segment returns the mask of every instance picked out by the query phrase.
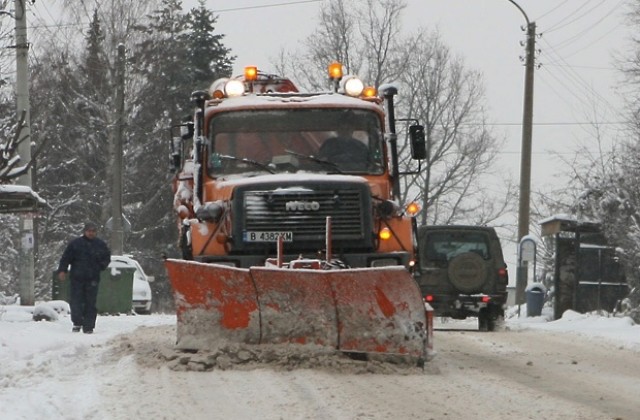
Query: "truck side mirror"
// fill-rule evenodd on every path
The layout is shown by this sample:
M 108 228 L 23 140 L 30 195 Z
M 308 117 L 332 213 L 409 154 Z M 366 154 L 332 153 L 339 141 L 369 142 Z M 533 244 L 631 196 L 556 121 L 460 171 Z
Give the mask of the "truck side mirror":
M 171 168 L 174 172 L 178 172 L 180 170 L 182 162 L 182 153 L 181 153 L 183 146 L 181 137 L 176 136 L 172 138 L 171 149 Z
M 194 134 L 194 125 L 192 121 L 190 121 L 185 123 L 180 126 L 180 130 L 181 138 L 184 140 L 188 140 L 193 138 Z
M 173 126 L 171 129 L 172 136 L 170 145 L 171 147 L 171 152 L 170 156 L 171 160 L 171 168 L 174 172 L 178 172 L 181 168 L 184 157 L 184 145 L 185 141 L 192 140 L 194 136 L 194 126 L 193 121 L 189 121 L 190 117 L 186 117 L 184 123 Z M 179 128 L 179 135 L 174 135 L 175 129 Z
M 420 125 L 411 125 L 409 128 L 410 137 L 411 155 L 412 159 L 417 160 L 421 160 L 427 158 L 426 148 L 426 144 L 424 130 L 424 126 Z

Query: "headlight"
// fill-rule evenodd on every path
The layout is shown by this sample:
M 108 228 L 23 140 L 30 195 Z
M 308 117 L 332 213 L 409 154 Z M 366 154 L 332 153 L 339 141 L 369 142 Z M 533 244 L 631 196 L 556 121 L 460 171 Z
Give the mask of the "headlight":
M 208 222 L 215 223 L 219 221 L 222 215 L 224 210 L 223 204 L 219 199 L 218 201 L 210 202 L 205 203 L 205 205 L 199 208 L 196 213 L 196 217 L 200 220 Z
M 225 84 L 225 93 L 227 97 L 241 96 L 245 91 L 245 87 L 243 82 L 239 80 L 231 80 Z
M 342 80 L 342 87 L 344 92 L 349 96 L 356 97 L 360 96 L 364 89 L 364 85 L 362 81 L 358 78 L 354 76 L 349 76 Z
M 399 207 L 397 203 L 393 201 L 389 200 L 381 201 L 377 206 L 378 213 L 381 218 L 387 219 L 395 215 L 398 211 Z

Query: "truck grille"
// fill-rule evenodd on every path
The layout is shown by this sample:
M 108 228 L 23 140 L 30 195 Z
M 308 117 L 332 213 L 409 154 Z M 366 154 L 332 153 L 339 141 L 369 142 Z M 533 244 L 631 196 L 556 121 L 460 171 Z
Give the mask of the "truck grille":
M 345 240 L 362 240 L 365 236 L 365 217 L 363 217 L 363 198 L 361 190 L 336 190 L 273 191 L 245 191 L 244 196 L 244 231 L 287 231 L 293 233 L 294 241 L 302 240 L 323 241 L 325 236 L 326 216 L 332 216 L 332 234 L 334 241 Z

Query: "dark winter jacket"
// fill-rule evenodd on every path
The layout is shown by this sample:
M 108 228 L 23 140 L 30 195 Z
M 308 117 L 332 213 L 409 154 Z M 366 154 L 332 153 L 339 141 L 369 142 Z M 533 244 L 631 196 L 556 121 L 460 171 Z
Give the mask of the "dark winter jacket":
M 100 272 L 108 267 L 111 258 L 110 251 L 105 242 L 98 238 L 90 239 L 83 235 L 71 241 L 66 248 L 60 260 L 58 272 L 67 272 L 69 266 L 71 266 L 70 275 L 73 279 L 84 281 L 98 281 L 100 278 Z

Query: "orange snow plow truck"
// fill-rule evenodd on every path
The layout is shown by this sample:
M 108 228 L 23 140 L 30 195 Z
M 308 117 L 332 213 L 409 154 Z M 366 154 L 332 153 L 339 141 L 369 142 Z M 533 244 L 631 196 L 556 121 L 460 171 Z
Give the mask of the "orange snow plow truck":
M 181 259 L 167 259 L 165 263 L 174 292 L 177 314 L 177 348 L 187 350 L 211 350 L 228 343 L 321 346 L 361 357 L 370 354 L 404 355 L 424 362 L 431 333 L 424 302 L 411 271 L 414 263 L 415 205 L 401 207 L 398 202 L 399 177 L 394 110 L 395 87 L 368 88 L 356 77 L 343 77 L 340 63 L 329 66 L 331 88 L 322 93 L 301 93 L 289 79 L 259 72 L 256 67 L 247 67 L 242 76 L 215 81 L 209 92 L 193 92 L 195 112 L 192 120 L 179 125 L 181 134 L 172 138 L 174 206 L 179 218 Z M 423 127 L 414 124 L 410 129 L 412 158 L 421 160 L 425 155 Z

